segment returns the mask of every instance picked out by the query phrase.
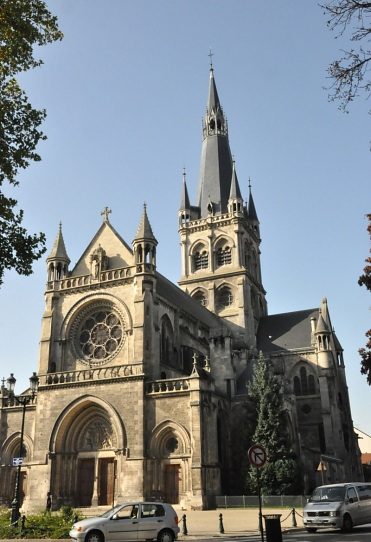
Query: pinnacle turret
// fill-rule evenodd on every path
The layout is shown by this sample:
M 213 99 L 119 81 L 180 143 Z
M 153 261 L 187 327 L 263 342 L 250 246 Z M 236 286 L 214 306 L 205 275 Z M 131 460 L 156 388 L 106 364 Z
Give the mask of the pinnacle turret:
M 154 241 L 157 246 L 157 241 L 153 233 L 148 217 L 147 213 L 146 204 L 144 204 L 143 209 L 143 211 L 140 223 L 135 237 L 134 242 L 138 240 L 149 240 Z
M 47 258 L 48 274 L 48 281 L 54 281 L 62 279 L 68 275 L 68 267 L 70 260 L 67 254 L 63 237 L 62 230 L 62 225 L 60 222 L 58 232 L 51 251 Z

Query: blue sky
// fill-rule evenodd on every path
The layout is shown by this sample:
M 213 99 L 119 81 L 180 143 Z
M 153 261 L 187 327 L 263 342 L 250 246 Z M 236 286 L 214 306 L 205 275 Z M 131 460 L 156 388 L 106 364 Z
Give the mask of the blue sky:
M 209 64 L 208 51 L 212 48 L 217 87 L 229 124 L 230 142 L 243 195 L 247 198 L 249 176 L 261 227 L 262 272 L 270 314 L 316 307 L 327 296 L 333 324 L 344 350 L 354 424 L 371 435 L 371 420 L 368 412 L 371 390 L 361 373 L 357 349 L 365 343 L 364 333 L 370 326 L 369 293 L 356 284 L 369 249 L 365 214 L 370 211 L 369 103 L 362 98 L 353 104 L 349 114 L 340 113 L 335 103 L 328 103 L 326 67 L 349 44 L 326 29 L 326 18 L 315 1 L 277 0 L 167 0 L 50 0 L 49 7 L 58 16 L 64 41 L 40 49 L 45 65 L 22 76 L 21 80 L 35 106 L 47 108 L 48 116 L 43 128 L 49 138 L 38 147 L 43 159 L 20 175 L 20 187 L 9 191 L 25 211 L 25 225 L 32 231 L 46 232 L 49 252 L 61 220 L 66 247 L 73 266 L 101 224 L 100 211 L 107 205 L 112 209 L 111 222 L 129 244 L 133 240 L 145 200 L 150 220 L 158 242 L 158 269 L 175 283 L 180 275 L 180 259 L 177 218 L 183 167 L 186 167 L 190 199 L 195 202 L 201 146 L 201 119 L 206 106 Z M 14 372 L 19 393 L 37 366 L 46 267 L 44 259 L 34 266 L 34 276 L 24 278 L 8 271 L 0 295 L 1 377 Z

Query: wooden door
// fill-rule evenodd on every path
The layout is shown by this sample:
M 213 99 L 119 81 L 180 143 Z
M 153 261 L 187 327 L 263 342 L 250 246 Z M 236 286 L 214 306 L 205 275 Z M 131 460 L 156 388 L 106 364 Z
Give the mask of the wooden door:
M 99 459 L 98 472 L 98 505 L 113 505 L 114 497 L 115 464 L 113 458 L 103 458 Z
M 77 506 L 91 506 L 92 499 L 94 486 L 94 473 L 95 461 L 92 457 L 92 459 L 80 459 L 78 462 L 77 491 Z
M 166 502 L 173 504 L 179 504 L 179 473 L 180 465 L 166 465 L 164 474 L 165 478 L 165 498 Z

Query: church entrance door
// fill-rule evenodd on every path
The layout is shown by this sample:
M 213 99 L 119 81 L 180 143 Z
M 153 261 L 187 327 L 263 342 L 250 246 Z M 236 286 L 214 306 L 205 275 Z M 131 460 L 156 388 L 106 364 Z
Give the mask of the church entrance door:
M 115 466 L 114 458 L 100 458 L 98 466 L 98 506 L 109 505 L 113 505 L 114 497 Z
M 77 499 L 77 506 L 91 506 L 92 499 L 94 487 L 94 473 L 95 461 L 93 457 L 88 459 L 79 459 L 78 464 L 78 475 L 77 486 L 78 490 Z
M 165 501 L 172 504 L 179 504 L 179 475 L 180 465 L 166 465 L 165 468 Z

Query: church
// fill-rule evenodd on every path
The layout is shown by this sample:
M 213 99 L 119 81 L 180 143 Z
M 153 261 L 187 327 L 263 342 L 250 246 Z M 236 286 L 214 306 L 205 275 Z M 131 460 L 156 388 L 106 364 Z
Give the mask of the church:
M 326 299 L 317 307 L 283 314 L 268 314 L 260 260 L 260 225 L 250 186 L 247 198 L 243 197 L 229 143 L 227 120 L 217 92 L 214 70 L 211 65 L 206 112 L 203 119 L 199 187 L 195 206 L 190 203 L 185 175 L 178 214 L 181 251 L 181 277 L 177 286 L 157 271 L 156 240 L 145 205 L 132 244 L 124 240 L 114 226 L 109 208 L 104 208 L 101 225 L 73 267 L 70 261 L 61 226 L 47 260 L 47 279 L 41 331 L 37 395 L 25 406 L 24 429 L 21 436 L 22 408 L 11 395 L 11 379 L 3 380 L 0 392 L 0 504 L 9 505 L 13 498 L 16 470 L 11 461 L 19 455 L 20 443 L 23 437 L 20 495 L 25 513 L 44 510 L 50 492 L 53 508 L 106 506 L 125 500 L 161 498 L 170 503 L 201 509 L 214 507 L 217 495 L 242 494 L 245 485 L 236 471 L 241 463 L 236 444 L 246 408 L 247 386 L 260 351 L 271 361 L 281 384 L 288 429 L 303 478 L 302 485 L 306 493 L 319 483 L 363 480 L 358 445 L 353 429 L 342 348 L 334 332 Z

